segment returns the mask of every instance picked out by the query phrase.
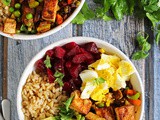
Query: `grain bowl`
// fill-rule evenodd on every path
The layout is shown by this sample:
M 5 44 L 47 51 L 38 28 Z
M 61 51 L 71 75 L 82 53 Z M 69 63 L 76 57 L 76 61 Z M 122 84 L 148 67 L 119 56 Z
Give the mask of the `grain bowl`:
M 15 39 L 26 40 L 30 40 L 37 39 L 48 36 L 54 33 L 55 33 L 63 28 L 71 22 L 79 12 L 83 5 L 85 1 L 86 0 L 60 0 L 62 1 L 56 0 L 34 0 L 28 1 L 22 0 L 18 2 L 18 1 L 13 0 L 9 3 L 4 1 L 0 1 L 0 34 L 7 37 Z
M 81 118 L 82 119 L 106 119 L 103 113 L 114 120 L 122 118 L 128 120 L 141 120 L 143 116 L 144 106 L 144 93 L 141 79 L 136 69 L 128 57 L 115 47 L 108 43 L 95 38 L 81 37 L 75 37 L 58 41 L 48 46 L 41 51 L 33 58 L 24 71 L 20 80 L 17 96 L 17 105 L 18 115 L 20 120 L 30 120 L 41 119 L 45 120 L 56 119 L 61 119 L 67 116 L 68 118 L 77 119 Z M 125 112 L 123 111 L 128 110 Z

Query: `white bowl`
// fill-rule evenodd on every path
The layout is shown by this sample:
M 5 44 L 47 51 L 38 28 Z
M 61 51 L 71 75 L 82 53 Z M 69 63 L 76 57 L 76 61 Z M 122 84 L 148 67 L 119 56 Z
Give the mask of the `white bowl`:
M 26 34 L 7 34 L 1 31 L 0 30 L 0 35 L 2 35 L 9 38 L 21 40 L 30 40 L 42 38 L 50 35 L 54 33 L 55 33 L 63 28 L 67 25 L 74 19 L 81 9 L 85 1 L 86 0 L 81 0 L 81 3 L 80 4 L 70 16 L 60 25 L 54 28 L 53 28 L 50 30 L 44 33 L 40 34 L 32 34 L 34 35 Z
M 30 62 L 25 69 L 21 77 L 18 89 L 17 98 L 17 105 L 18 115 L 20 120 L 24 120 L 24 115 L 21 109 L 22 109 L 22 104 L 21 106 L 22 101 L 22 97 L 21 95 L 22 89 L 25 83 L 27 78 L 31 72 L 35 69 L 34 66 L 35 62 L 44 56 L 47 50 L 52 49 L 56 46 L 60 46 L 73 41 L 79 44 L 81 44 L 89 42 L 95 42 L 99 48 L 102 48 L 106 50 L 108 52 L 106 53 L 115 54 L 118 56 L 122 59 L 129 61 L 131 65 L 132 65 L 135 70 L 135 72 L 131 77 L 131 82 L 135 90 L 140 92 L 141 93 L 141 97 L 142 103 L 140 108 L 139 109 L 137 114 L 136 115 L 137 120 L 142 120 L 144 108 L 144 91 L 141 78 L 140 77 L 136 69 L 133 64 L 125 54 L 123 53 L 118 49 L 112 45 L 104 41 L 98 39 L 86 37 L 72 37 L 74 38 L 69 38 L 62 40 L 61 40 L 50 45 L 45 48 L 38 53 Z

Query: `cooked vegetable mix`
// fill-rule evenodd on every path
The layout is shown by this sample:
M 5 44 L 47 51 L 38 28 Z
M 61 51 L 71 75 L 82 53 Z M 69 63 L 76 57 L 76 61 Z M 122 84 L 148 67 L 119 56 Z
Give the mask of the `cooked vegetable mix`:
M 79 45 L 74 42 L 70 42 L 62 46 L 58 46 L 46 52 L 44 57 L 40 59 L 35 63 L 36 71 L 38 73 L 44 74 L 48 76 L 47 80 L 49 84 L 55 84 L 59 87 L 62 87 L 62 91 L 64 91 L 68 97 L 68 98 L 62 105 L 58 106 L 59 110 L 57 114 L 53 113 L 49 116 L 47 115 L 43 116 L 44 120 L 90 120 L 97 120 L 95 119 L 104 120 L 108 119 L 113 120 L 117 120 L 121 119 L 128 120 L 136 120 L 135 116 L 136 112 L 137 112 L 135 108 L 141 106 L 141 93 L 134 90 L 130 82 L 131 75 L 135 72 L 133 67 L 128 61 L 120 59 L 118 56 L 109 54 L 102 48 L 98 48 L 94 42 L 90 42 L 82 45 Z M 35 117 L 25 116 L 32 120 Z M 32 116 L 33 112 L 29 111 Z M 39 113 L 40 116 L 43 113 Z
M 80 2 L 80 0 L 36 0 L 19 0 L 21 1 L 15 0 L 3 0 L 2 3 L 8 7 L 9 5 L 9 9 L 10 15 L 6 18 L 16 22 L 12 22 L 8 23 L 8 21 L 4 20 L 3 24 L 0 24 L 0 27 L 3 32 L 10 34 L 20 33 L 33 34 L 38 34 L 46 32 L 55 27 L 63 23 L 73 12 L 78 6 Z M 6 30 L 6 24 L 9 24 L 14 27 L 10 27 L 11 30 Z M 23 29 L 21 30 L 20 28 L 24 28 L 25 26 L 25 30 Z

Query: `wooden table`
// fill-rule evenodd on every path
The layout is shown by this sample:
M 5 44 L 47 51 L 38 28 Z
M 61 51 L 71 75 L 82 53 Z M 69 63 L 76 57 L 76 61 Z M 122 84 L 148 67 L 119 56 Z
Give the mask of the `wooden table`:
M 157 46 L 154 41 L 154 35 L 150 28 L 150 24 L 146 19 L 139 20 L 133 17 L 126 17 L 120 21 L 113 21 L 105 22 L 100 20 L 96 20 L 88 21 L 83 25 L 76 25 L 70 24 L 60 31 L 50 36 L 46 37 L 42 39 L 32 41 L 28 41 L 8 39 L 4 37 L 0 36 L 0 92 L 0 96 L 3 96 L 3 99 L 6 98 L 10 99 L 11 103 L 11 112 L 12 110 L 11 116 L 12 120 L 18 120 L 18 117 L 16 109 L 16 96 L 18 84 L 22 73 L 29 62 L 41 49 L 52 43 L 61 39 L 76 36 L 82 36 L 99 38 L 112 44 L 118 48 L 123 51 L 129 58 L 137 47 L 135 43 L 135 38 L 136 34 L 140 31 L 144 31 L 150 33 L 150 43 L 152 44 L 152 48 L 150 52 L 150 56 L 145 60 L 133 61 L 133 62 L 137 69 L 143 81 L 143 84 L 145 88 L 145 108 L 144 119 L 149 120 L 160 120 L 160 89 L 160 47 Z M 94 3 L 88 0 L 90 6 L 94 7 Z

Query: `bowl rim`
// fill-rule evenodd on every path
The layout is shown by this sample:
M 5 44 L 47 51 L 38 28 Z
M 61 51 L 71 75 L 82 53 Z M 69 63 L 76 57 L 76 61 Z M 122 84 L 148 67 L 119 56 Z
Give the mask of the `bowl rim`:
M 17 40 L 33 40 L 43 38 L 55 33 L 59 31 L 68 25 L 76 16 L 80 11 L 83 6 L 83 5 L 85 1 L 86 0 L 81 0 L 80 4 L 74 11 L 62 24 L 57 26 L 54 28 L 53 28 L 50 30 L 44 33 L 38 34 L 32 34 L 34 35 L 27 34 L 29 35 L 25 34 L 8 34 L 1 31 L 0 30 L 0 35 L 10 38 Z
M 99 44 L 103 44 L 105 46 L 113 49 L 114 51 L 115 49 L 115 54 L 119 54 L 123 59 L 124 57 L 124 60 L 126 60 L 132 65 L 135 70 L 135 74 L 138 79 L 138 80 L 140 87 L 141 92 L 142 90 L 141 97 L 142 102 L 141 106 L 140 115 L 139 119 L 142 120 L 144 112 L 145 99 L 144 94 L 144 88 L 142 82 L 142 80 L 137 70 L 134 65 L 126 55 L 121 51 L 117 48 L 111 44 L 107 42 L 100 39 L 89 37 L 71 37 L 69 38 L 64 39 L 60 40 L 59 40 L 47 46 L 41 50 L 33 57 L 24 70 L 21 76 L 18 87 L 17 92 L 17 108 L 18 116 L 20 120 L 24 120 L 20 118 L 23 116 L 24 118 L 24 115 L 21 109 L 22 109 L 22 105 L 18 103 L 20 103 L 22 102 L 22 98 L 21 94 L 22 90 L 23 87 L 26 82 L 26 80 L 28 76 L 25 75 L 28 74 L 28 75 L 33 71 L 29 72 L 28 71 L 29 69 L 33 69 L 34 65 L 36 61 L 44 56 L 47 50 L 52 49 L 57 46 L 60 46 L 70 42 L 75 42 L 79 44 L 87 42 L 94 42 Z

